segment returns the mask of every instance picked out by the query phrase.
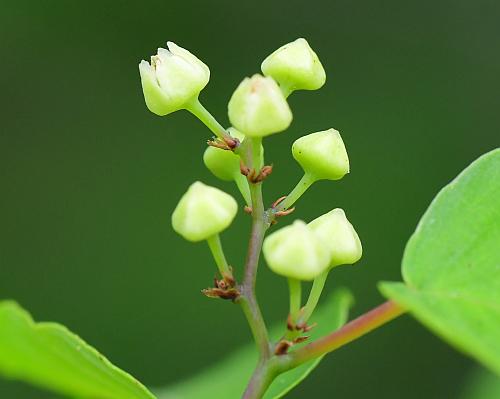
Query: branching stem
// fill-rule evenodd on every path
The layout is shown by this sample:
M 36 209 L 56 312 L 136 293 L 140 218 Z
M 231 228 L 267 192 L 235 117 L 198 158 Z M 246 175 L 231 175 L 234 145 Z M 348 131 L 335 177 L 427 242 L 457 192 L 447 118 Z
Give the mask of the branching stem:
M 276 367 L 273 366 L 272 362 L 268 361 L 260 361 L 255 370 L 251 378 L 243 395 L 242 399 L 258 399 L 262 398 L 270 385 L 274 379 L 277 373 Z
M 241 294 L 237 301 L 241 306 L 246 317 L 259 351 L 259 362 L 243 395 L 243 399 L 259 399 L 263 397 L 267 389 L 277 375 L 334 350 L 356 339 L 402 314 L 405 311 L 391 300 L 352 321 L 340 329 L 320 339 L 291 352 L 285 355 L 274 355 L 273 346 L 269 339 L 267 328 L 263 319 L 255 294 L 255 284 L 260 254 L 265 233 L 269 225 L 263 203 L 261 183 L 249 184 L 252 210 L 252 225 L 246 261 L 243 281 L 239 288 Z M 259 140 L 247 139 L 251 142 L 245 141 L 238 151 L 245 165 L 258 169 L 262 164 L 261 144 Z M 292 205 L 316 179 L 306 174 L 283 202 L 278 205 L 273 211 L 286 209 Z M 303 317 L 308 318 L 316 306 L 326 280 L 326 275 L 320 277 L 313 284 Z M 291 312 L 300 307 L 300 291 L 297 287 L 296 282 L 290 282 L 291 294 Z
M 297 184 L 287 197 L 274 209 L 276 212 L 285 210 L 291 207 L 304 193 L 316 180 L 314 177 L 306 173 Z
M 314 279 L 308 299 L 305 306 L 298 312 L 294 316 L 294 313 L 291 313 L 292 317 L 292 321 L 297 325 L 306 324 L 309 319 L 313 313 L 318 303 L 322 293 L 329 271 L 327 270 Z M 285 337 L 289 340 L 292 340 L 300 336 L 301 332 L 296 330 L 289 331 L 288 330 Z
M 353 341 L 405 313 L 404 309 L 392 301 L 388 301 L 348 323 L 338 330 L 328 335 L 298 349 L 285 356 L 286 369 L 292 369 L 310 360 L 326 354 L 339 348 Z

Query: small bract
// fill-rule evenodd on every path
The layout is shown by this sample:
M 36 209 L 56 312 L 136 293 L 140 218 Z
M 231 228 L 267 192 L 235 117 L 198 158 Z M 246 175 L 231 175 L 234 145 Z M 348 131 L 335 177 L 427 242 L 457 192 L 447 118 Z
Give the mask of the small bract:
M 261 137 L 282 131 L 288 128 L 292 120 L 292 114 L 289 106 L 283 94 L 277 84 L 273 79 L 256 74 L 250 78 L 245 78 L 240 84 L 233 94 L 228 105 L 228 114 L 232 125 L 246 135 L 252 137 Z
M 344 264 L 352 264 L 358 261 L 362 255 L 362 247 L 361 242 L 354 228 L 347 219 L 344 210 L 337 208 L 315 219 L 308 224 L 310 228 L 322 241 L 324 246 L 329 250 L 330 256 L 330 262 L 329 266 L 332 267 Z
M 219 233 L 227 228 L 231 223 L 237 212 L 237 203 L 233 197 L 217 188 L 206 185 L 198 181 L 191 185 L 187 191 L 182 197 L 172 215 L 172 223 L 173 229 L 187 240 L 195 242 L 205 240 L 214 235 Z
M 317 55 L 311 48 L 305 39 L 300 38 L 281 47 L 271 54 L 262 62 L 261 69 L 264 75 L 272 77 L 282 86 L 290 90 L 315 90 L 321 88 L 324 84 L 326 80 L 326 73 Z
M 345 174 L 349 173 L 349 160 L 344 143 L 338 131 L 332 128 L 327 130 L 310 134 L 297 139 L 292 146 L 292 154 L 296 161 L 300 164 L 304 171 L 313 177 L 317 180 L 323 179 L 334 180 L 341 179 Z
M 209 67 L 188 51 L 178 46 L 172 42 L 167 42 L 168 49 L 159 48 L 157 55 L 151 57 L 151 65 L 143 59 L 139 65 L 141 80 L 144 96 L 148 109 L 152 112 L 158 115 L 163 116 L 183 108 L 187 102 L 198 97 L 201 90 L 205 87 L 209 80 L 210 76 Z
M 263 245 L 263 252 L 268 265 L 275 273 L 291 278 L 302 280 L 312 280 L 328 268 L 330 259 L 330 254 L 328 249 L 324 247 L 322 240 L 302 221 L 300 220 L 273 233 L 266 238 Z

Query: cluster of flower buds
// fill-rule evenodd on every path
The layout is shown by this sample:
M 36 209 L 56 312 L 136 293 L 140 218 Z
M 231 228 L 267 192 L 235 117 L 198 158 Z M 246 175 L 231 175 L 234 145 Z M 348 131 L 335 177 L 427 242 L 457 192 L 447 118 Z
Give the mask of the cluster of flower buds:
M 262 62 L 261 73 L 245 78 L 235 90 L 228 104 L 228 115 L 231 127 L 225 130 L 200 103 L 198 97 L 210 78 L 209 68 L 190 52 L 168 41 L 168 50 L 160 48 L 150 63 L 142 61 L 139 66 L 143 91 L 147 107 L 156 115 L 165 115 L 181 109 L 188 109 L 218 136 L 205 151 L 203 160 L 207 168 L 219 179 L 235 182 L 250 210 L 252 205 L 251 185 L 259 184 L 272 169 L 264 166 L 262 138 L 285 130 L 290 126 L 293 116 L 286 98 L 295 90 L 317 90 L 325 84 L 326 74 L 320 61 L 305 39 L 300 38 L 277 49 Z M 274 272 L 294 280 L 313 280 L 325 275 L 333 267 L 344 264 L 352 264 L 359 260 L 362 254 L 361 242 L 354 228 L 347 219 L 343 210 L 337 208 L 308 223 L 297 221 L 269 235 L 263 243 L 263 253 L 268 265 Z M 173 229 L 189 241 L 207 241 L 222 274 L 229 273 L 218 235 L 230 225 L 237 212 L 237 204 L 234 198 L 216 188 L 195 182 L 181 199 L 172 216 Z M 277 201 L 267 213 L 276 217 L 285 214 L 311 184 L 319 180 L 338 180 L 350 172 L 349 160 L 344 143 L 338 131 L 331 128 L 300 137 L 292 144 L 292 155 L 304 170 L 304 177 L 282 202 Z M 253 150 L 252 170 L 245 164 L 244 151 L 245 144 Z
M 333 267 L 345 264 L 353 264 L 361 258 L 362 248 L 358 235 L 351 224 L 347 219 L 343 210 L 337 208 L 319 217 L 308 224 L 302 221 L 296 221 L 291 225 L 282 228 L 268 236 L 264 241 L 263 252 L 268 265 L 275 273 L 298 280 L 312 280 Z
M 299 280 L 312 280 L 319 275 L 328 267 L 330 259 L 330 253 L 319 238 L 309 226 L 303 221 L 297 220 L 292 224 L 282 228 L 268 236 L 265 240 L 263 246 L 263 252 L 268 265 L 276 273 L 291 278 Z

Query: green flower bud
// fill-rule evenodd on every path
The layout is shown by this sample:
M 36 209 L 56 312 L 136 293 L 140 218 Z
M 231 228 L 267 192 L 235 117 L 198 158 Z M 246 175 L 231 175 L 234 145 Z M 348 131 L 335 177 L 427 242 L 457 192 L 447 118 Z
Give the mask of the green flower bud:
M 288 128 L 292 120 L 292 114 L 289 105 L 275 81 L 271 78 L 267 78 L 257 74 L 249 78 L 245 78 L 240 84 L 233 94 L 228 105 L 228 112 L 231 123 L 235 128 L 241 131 L 246 135 L 252 137 L 261 137 L 282 131 Z
M 266 260 L 270 268 L 276 273 L 291 278 L 302 280 L 312 280 L 324 271 L 329 266 L 330 254 L 320 238 L 302 221 L 296 221 L 291 225 L 287 226 L 273 233 L 266 238 L 263 245 L 263 252 Z
M 203 157 L 204 164 L 216 177 L 222 180 L 229 181 L 235 180 L 235 176 L 241 176 L 240 165 L 240 157 L 231 151 L 211 146 L 208 146 L 205 151 Z M 245 135 L 234 128 L 231 127 L 227 129 L 231 136 L 238 139 L 241 143 L 245 139 Z M 264 154 L 264 149 L 261 144 L 261 153 Z
M 187 240 L 195 242 L 205 240 L 214 235 L 219 233 L 227 228 L 231 223 L 237 212 L 237 204 L 234 198 L 228 194 L 216 188 L 204 184 L 198 181 L 192 184 L 187 191 L 182 197 L 172 215 L 172 223 L 173 229 Z
M 306 173 L 318 180 L 324 179 L 335 180 L 341 179 L 345 174 L 349 173 L 349 161 L 345 146 L 338 131 L 332 128 L 328 130 L 310 134 L 297 139 L 292 146 L 292 153 L 294 158 L 301 166 Z
M 236 175 L 241 175 L 240 170 L 240 157 L 232 151 L 226 150 L 212 146 L 208 146 L 203 155 L 203 160 L 206 167 L 218 178 L 222 180 L 229 181 L 234 180 Z M 236 138 L 242 142 L 245 137 L 241 132 L 233 128 L 229 128 L 228 131 L 232 137 Z
M 326 80 L 326 75 L 323 67 L 316 54 L 311 48 L 305 39 L 300 38 L 279 48 L 265 59 L 261 65 L 261 69 L 265 76 L 270 76 L 276 80 L 281 86 L 286 88 L 291 91 L 296 90 L 316 90 L 323 86 Z
M 157 55 L 151 57 L 151 65 L 143 59 L 139 65 L 141 80 L 144 96 L 148 109 L 152 112 L 158 115 L 163 116 L 183 108 L 187 102 L 198 97 L 201 90 L 205 87 L 209 80 L 210 76 L 209 68 L 195 56 L 185 49 L 178 46 L 172 42 L 167 42 L 168 50 L 159 47 Z
M 343 210 L 339 208 L 337 208 L 317 218 L 309 223 L 310 229 L 323 241 L 325 248 L 329 249 L 330 257 L 330 267 L 346 264 L 352 264 L 358 261 L 362 255 L 362 246 L 359 238 L 355 230 L 352 225 L 348 220 Z

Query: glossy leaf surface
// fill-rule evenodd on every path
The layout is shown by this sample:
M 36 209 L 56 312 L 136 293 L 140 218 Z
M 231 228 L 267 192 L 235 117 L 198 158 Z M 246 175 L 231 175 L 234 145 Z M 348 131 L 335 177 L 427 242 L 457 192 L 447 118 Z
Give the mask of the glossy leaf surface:
M 29 314 L 16 303 L 9 301 L 2 301 L 0 305 L 0 374 L 6 377 L 31 383 L 74 398 L 111 399 L 150 399 L 155 398 L 143 385 L 130 375 L 116 367 L 97 351 L 63 326 L 55 323 L 35 323 Z
M 427 327 L 462 351 L 474 357 L 493 370 L 500 374 L 500 148 L 484 155 L 474 162 L 438 194 L 422 218 L 406 247 L 403 259 L 402 272 L 405 283 L 381 283 L 381 289 L 384 294 L 406 308 Z

